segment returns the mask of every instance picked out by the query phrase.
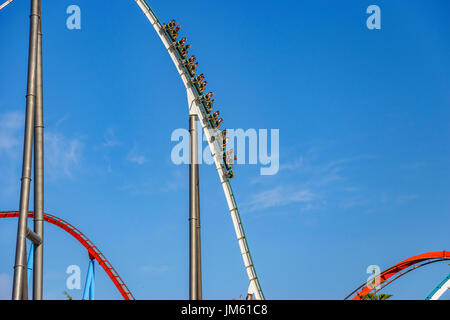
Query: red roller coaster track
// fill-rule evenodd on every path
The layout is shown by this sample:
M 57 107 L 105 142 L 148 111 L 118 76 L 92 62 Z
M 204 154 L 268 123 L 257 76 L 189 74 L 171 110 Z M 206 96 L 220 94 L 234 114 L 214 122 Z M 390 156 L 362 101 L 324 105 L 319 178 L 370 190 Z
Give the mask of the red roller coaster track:
M 400 277 L 409 272 L 416 269 L 424 266 L 431 263 L 438 262 L 450 259 L 450 251 L 440 251 L 438 252 L 431 252 L 418 255 L 409 258 L 401 262 L 386 270 L 379 275 L 380 284 L 386 283 L 381 287 L 383 287 Z M 356 293 L 351 300 L 360 300 L 374 289 L 370 286 L 368 286 L 364 283 L 350 294 L 346 299 L 350 297 Z M 399 273 L 401 273 L 390 281 L 385 283 L 388 279 Z M 411 269 L 402 273 L 403 269 L 404 270 L 409 268 L 412 267 Z M 361 289 L 358 293 L 357 291 Z
M 95 259 L 104 270 L 115 285 L 125 300 L 136 300 L 132 294 L 122 279 L 112 265 L 95 245 L 80 231 L 75 227 L 66 221 L 50 214 L 44 214 L 44 220 L 62 229 L 71 235 L 88 250 L 89 256 Z M 0 218 L 17 218 L 20 212 L 14 211 L 4 212 L 0 211 Z M 28 217 L 33 219 L 34 213 L 29 211 Z

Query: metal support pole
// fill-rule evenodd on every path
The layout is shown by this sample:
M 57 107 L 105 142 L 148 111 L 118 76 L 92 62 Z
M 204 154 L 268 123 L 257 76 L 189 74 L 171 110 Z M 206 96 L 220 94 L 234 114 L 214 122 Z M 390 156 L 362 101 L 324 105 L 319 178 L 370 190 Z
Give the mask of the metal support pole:
M 27 261 L 27 252 L 25 247 L 24 256 L 24 260 L 26 263 L 26 264 L 22 272 L 24 277 L 22 289 L 22 295 L 21 299 L 24 300 L 28 300 L 28 279 L 27 274 L 28 276 Z
M 43 123 L 43 77 L 42 54 L 42 22 L 41 5 L 39 0 L 39 17 L 37 55 L 36 78 L 36 106 L 35 113 L 34 136 L 34 231 L 41 240 L 41 243 L 34 246 L 34 253 L 33 284 L 33 300 L 42 300 L 43 296 L 43 269 L 44 213 L 44 141 L 43 132 L 44 128 Z
M 30 229 L 27 226 L 27 231 L 26 235 L 27 239 L 29 239 L 32 243 L 33 244 L 38 245 L 42 244 L 42 240 L 39 235 L 38 235 Z M 30 253 L 31 255 L 31 252 Z
M 22 294 L 22 299 L 24 300 L 28 300 L 28 286 L 29 278 L 30 280 L 32 274 L 33 256 L 34 255 L 33 250 L 33 243 L 31 243 L 30 248 L 30 249 L 27 260 L 26 271 L 24 271 L 25 275 L 24 276 L 24 284 Z M 26 250 L 25 252 L 25 256 L 27 256 Z
M 30 251 L 28 255 L 27 266 L 27 278 L 31 280 L 33 268 L 34 252 L 34 245 L 32 242 L 30 246 Z
M 201 231 L 200 224 L 200 209 L 199 188 L 199 177 L 197 173 L 197 192 L 196 190 L 197 196 L 197 229 L 196 227 L 197 233 L 197 287 L 199 300 L 202 300 L 202 272 L 201 253 L 201 234 L 200 229 Z
M 190 300 L 202 300 L 201 254 L 200 231 L 200 215 L 199 192 L 198 147 L 197 115 L 193 115 L 189 115 L 190 139 L 190 173 L 189 177 L 190 183 L 190 252 Z
M 85 285 L 82 300 L 94 300 L 95 296 L 95 261 L 94 259 L 90 259 Z
M 89 292 L 89 300 L 95 300 L 95 260 L 91 260 L 92 268 L 92 277 Z
M 28 64 L 28 72 L 26 106 L 25 132 L 24 139 L 23 160 L 19 211 L 20 209 L 17 233 L 16 249 L 14 271 L 14 277 L 12 297 L 13 300 L 21 300 L 26 270 L 26 259 L 25 255 L 26 249 L 26 234 L 30 189 L 33 139 L 33 132 L 36 86 L 36 73 L 37 41 L 39 17 L 39 6 L 40 0 L 31 0 L 30 21 L 29 51 Z

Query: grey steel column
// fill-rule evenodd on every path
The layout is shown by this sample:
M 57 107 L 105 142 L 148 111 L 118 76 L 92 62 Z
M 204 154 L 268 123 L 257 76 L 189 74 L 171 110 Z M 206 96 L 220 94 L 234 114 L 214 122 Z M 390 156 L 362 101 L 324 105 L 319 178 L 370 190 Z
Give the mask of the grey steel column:
M 197 192 L 196 190 L 197 196 L 197 229 L 196 227 L 197 233 L 197 288 L 199 300 L 202 300 L 202 273 L 201 252 L 201 234 L 200 229 L 201 231 L 200 222 L 200 209 L 199 188 L 199 175 L 197 170 Z
M 189 115 L 190 139 L 190 173 L 189 177 L 190 183 L 190 252 L 190 300 L 201 300 L 202 298 L 201 263 L 200 223 L 199 187 L 198 152 L 197 115 Z
M 37 40 L 39 17 L 39 0 L 31 0 L 30 26 L 29 45 L 28 70 L 26 105 L 25 134 L 24 137 L 23 162 L 21 184 L 19 214 L 14 271 L 14 277 L 12 297 L 13 300 L 21 300 L 24 283 L 24 268 L 26 272 L 26 258 L 24 254 L 26 250 L 26 235 L 28 212 L 30 189 L 32 158 L 33 136 L 34 112 L 35 106 L 36 84 L 36 69 L 37 47 Z
M 34 231 L 41 239 L 41 244 L 34 244 L 33 287 L 33 300 L 42 300 L 43 294 L 43 266 L 44 214 L 44 163 L 43 154 L 44 150 L 43 131 L 43 78 L 42 55 L 42 29 L 41 25 L 42 17 L 40 4 L 39 6 L 39 17 L 37 55 L 36 78 L 36 104 L 35 115 L 34 138 Z
M 28 271 L 27 260 L 27 252 L 25 247 L 24 256 L 25 266 L 23 270 L 23 275 L 24 279 L 23 282 L 22 295 L 21 299 L 24 300 L 28 300 L 28 280 L 27 275 Z

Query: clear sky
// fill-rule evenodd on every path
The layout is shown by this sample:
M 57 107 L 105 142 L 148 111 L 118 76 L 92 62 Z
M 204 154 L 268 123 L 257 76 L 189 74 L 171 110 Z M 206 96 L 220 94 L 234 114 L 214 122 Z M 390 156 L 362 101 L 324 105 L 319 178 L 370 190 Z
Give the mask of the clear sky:
M 377 264 L 383 269 L 411 256 L 430 251 L 449 250 L 450 133 L 450 4 L 447 0 L 257 1 L 153 1 L 148 1 L 162 22 L 177 18 L 199 62 L 199 71 L 205 74 L 227 128 L 280 129 L 280 171 L 274 176 L 260 176 L 260 165 L 240 165 L 235 168 L 236 177 L 232 182 L 262 287 L 268 299 L 341 299 L 367 279 L 366 267 Z M 104 253 L 138 299 L 188 299 L 188 165 L 175 166 L 171 161 L 171 132 L 188 126 L 185 90 L 170 59 L 152 27 L 134 1 L 43 1 L 45 130 L 45 211 L 66 219 L 83 231 Z M 17 0 L 0 13 L 0 210 L 18 210 L 25 105 L 30 1 Z M 226 203 L 214 166 L 200 166 L 203 275 L 203 290 L 205 299 L 233 299 L 245 295 L 248 283 Z M 45 227 L 45 299 L 64 299 L 68 265 L 80 265 L 83 281 L 88 267 L 88 253 L 71 237 L 50 224 Z M 385 289 L 397 299 L 423 299 L 450 271 L 447 262 L 413 272 Z M 0 299 L 10 298 L 14 260 L 17 220 L 4 220 L 0 222 Z M 102 270 L 97 267 L 96 298 L 103 299 L 122 298 Z M 67 7 L 73 3 L 81 8 L 81 30 L 66 29 Z M 373 3 L 381 7 L 381 30 L 368 30 L 366 8 Z M 70 290 L 75 299 L 80 299 L 83 290 Z

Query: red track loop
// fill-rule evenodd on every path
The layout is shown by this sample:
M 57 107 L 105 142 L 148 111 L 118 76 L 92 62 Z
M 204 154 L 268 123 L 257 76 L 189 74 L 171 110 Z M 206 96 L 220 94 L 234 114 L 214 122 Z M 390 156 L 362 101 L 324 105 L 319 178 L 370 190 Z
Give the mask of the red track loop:
M 419 263 L 435 259 L 450 259 L 450 251 L 441 251 L 439 252 L 431 252 L 418 255 L 407 259 L 397 264 L 392 267 L 381 273 L 379 277 L 380 283 L 382 283 L 393 276 L 401 271 Z M 366 286 L 363 287 L 361 286 L 350 295 L 351 296 L 357 290 L 362 287 L 361 291 L 356 293 L 352 300 L 361 300 L 362 298 L 373 290 L 373 288 Z
M 59 227 L 71 235 L 88 250 L 89 256 L 97 261 L 113 282 L 125 300 L 136 300 L 132 294 L 124 282 L 110 263 L 97 247 L 80 231 L 75 227 L 62 219 L 48 214 L 44 214 L 44 220 Z M 17 218 L 20 213 L 16 211 L 2 212 L 0 210 L 0 218 Z M 34 213 L 29 211 L 28 217 L 33 219 Z

